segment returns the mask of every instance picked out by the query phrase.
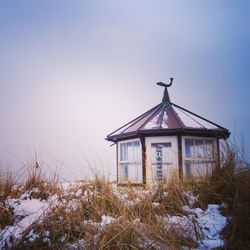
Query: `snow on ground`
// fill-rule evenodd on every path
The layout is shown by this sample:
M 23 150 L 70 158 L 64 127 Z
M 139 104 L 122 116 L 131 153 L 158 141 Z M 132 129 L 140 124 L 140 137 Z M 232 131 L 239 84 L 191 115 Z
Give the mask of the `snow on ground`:
M 48 200 L 35 199 L 30 197 L 29 194 L 33 191 L 37 192 L 37 190 L 31 190 L 29 193 L 27 192 L 21 195 L 19 199 L 9 199 L 6 201 L 6 205 L 12 208 L 14 213 L 14 218 L 15 220 L 14 225 L 6 226 L 0 233 L 0 249 L 6 245 L 10 246 L 16 241 L 21 238 L 27 229 L 34 223 L 41 221 L 46 212 L 49 208 L 57 199 L 57 195 L 50 196 Z M 31 240 L 37 236 L 31 232 L 29 234 Z
M 204 240 L 199 241 L 202 247 L 203 246 L 209 249 L 213 248 L 217 248 L 223 246 L 224 244 L 223 240 L 221 239 L 220 234 L 221 230 L 226 226 L 226 217 L 225 217 L 220 213 L 221 205 L 213 204 L 209 204 L 207 209 L 206 211 L 202 211 L 201 209 L 196 208 L 195 213 L 197 217 L 198 224 L 204 235 Z
M 76 210 L 78 206 L 77 198 L 83 198 L 87 195 L 86 190 L 84 193 L 80 187 L 77 191 L 78 184 L 65 184 L 63 188 L 66 195 L 73 193 L 76 198 L 72 198 L 70 201 L 59 201 L 58 195 L 52 195 L 46 200 L 37 199 L 30 197 L 30 193 L 26 192 L 17 199 L 8 199 L 6 202 L 7 206 L 13 208 L 15 222 L 12 226 L 7 226 L 0 231 L 0 249 L 4 248 L 6 244 L 11 247 L 14 243 L 20 239 L 33 223 L 40 223 L 47 212 L 55 205 L 60 204 L 70 209 Z M 166 216 L 164 219 L 166 223 L 166 230 L 171 230 L 171 226 L 176 226 L 184 232 L 186 237 L 190 237 L 200 245 L 197 249 L 211 249 L 223 246 L 224 243 L 220 235 L 221 230 L 226 226 L 226 218 L 220 214 L 221 205 L 209 204 L 205 211 L 200 208 L 192 208 L 196 197 L 186 193 L 188 195 L 190 202 L 190 206 L 182 207 L 188 214 L 184 216 Z M 140 201 L 140 197 L 142 198 L 149 191 L 141 190 L 137 191 L 138 193 L 134 200 L 128 200 L 127 194 L 123 193 L 119 190 L 113 187 L 113 192 L 116 196 L 125 201 L 126 206 L 134 205 Z M 110 216 L 102 215 L 99 223 L 91 221 L 83 221 L 86 223 L 94 225 L 95 224 L 97 228 L 103 228 L 113 223 L 116 219 Z M 72 244 L 68 244 L 68 249 L 84 249 L 85 242 L 84 240 L 80 240 Z M 35 240 L 38 236 L 31 230 L 29 230 L 28 238 L 31 241 Z M 49 240 L 48 236 L 44 235 L 44 240 Z M 158 206 L 158 202 L 154 202 L 153 206 Z M 197 238 L 197 231 L 200 236 L 201 237 Z M 77 188 L 73 192 L 72 188 Z
M 75 250 L 75 249 L 77 250 L 81 249 L 85 249 L 85 245 L 86 245 L 85 241 L 82 239 L 72 244 L 67 244 L 67 248 L 70 250 Z
M 48 206 L 48 202 L 39 200 L 37 199 L 23 199 L 19 198 L 21 199 L 9 199 L 7 202 L 8 205 L 14 209 L 15 221 L 14 225 L 5 227 L 0 234 L 0 247 L 3 247 L 6 242 L 9 246 L 14 241 L 21 238 L 25 230 L 41 217 L 47 209 L 49 205 Z
M 114 218 L 110 216 L 102 215 L 101 217 L 101 221 L 100 225 L 103 227 L 104 227 L 110 224 L 116 220 Z
M 220 212 L 222 205 L 212 204 L 208 204 L 208 208 L 205 211 L 200 208 L 196 208 L 192 209 L 186 206 L 184 207 L 184 211 L 185 210 L 191 214 L 187 216 L 192 216 L 193 213 L 194 219 L 198 226 L 199 230 L 201 234 L 201 239 L 197 241 L 199 242 L 201 248 L 198 249 L 209 249 L 216 248 L 224 246 L 224 242 L 221 238 L 220 233 L 222 230 L 226 225 L 226 217 L 223 216 Z M 173 221 L 177 221 L 177 223 L 180 223 L 184 228 L 186 224 L 187 226 L 187 220 L 183 219 L 183 217 L 179 218 L 172 218 Z M 191 233 L 189 234 L 194 235 L 192 231 Z M 191 229 L 194 230 L 194 228 Z

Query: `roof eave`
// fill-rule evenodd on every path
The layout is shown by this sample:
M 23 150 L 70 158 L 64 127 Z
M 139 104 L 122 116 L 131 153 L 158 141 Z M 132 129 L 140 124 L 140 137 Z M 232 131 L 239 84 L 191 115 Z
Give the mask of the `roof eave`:
M 176 129 L 161 129 L 153 130 L 155 129 L 147 130 L 140 130 L 128 133 L 121 134 L 112 136 L 109 136 L 105 139 L 109 141 L 116 142 L 122 140 L 139 137 L 142 136 L 148 136 L 169 135 L 188 135 L 193 136 L 191 135 L 204 136 L 210 136 L 215 137 L 219 139 L 228 139 L 231 133 L 227 130 L 219 129 L 204 129 L 184 128 L 178 128 Z

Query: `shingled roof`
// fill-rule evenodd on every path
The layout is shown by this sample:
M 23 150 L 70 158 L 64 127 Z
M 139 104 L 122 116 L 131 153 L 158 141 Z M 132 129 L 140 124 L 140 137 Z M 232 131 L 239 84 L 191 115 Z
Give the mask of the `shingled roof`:
M 107 136 L 107 140 L 115 142 L 129 138 L 137 137 L 141 135 L 153 136 L 156 135 L 174 135 L 178 134 L 185 135 L 189 135 L 210 136 L 227 139 L 231 133 L 225 128 L 178 105 L 171 102 L 169 98 L 167 87 L 171 86 L 173 80 L 171 80 L 171 84 L 165 86 L 162 82 L 157 84 L 165 87 L 163 98 L 161 103 L 154 107 L 128 123 L 116 130 Z

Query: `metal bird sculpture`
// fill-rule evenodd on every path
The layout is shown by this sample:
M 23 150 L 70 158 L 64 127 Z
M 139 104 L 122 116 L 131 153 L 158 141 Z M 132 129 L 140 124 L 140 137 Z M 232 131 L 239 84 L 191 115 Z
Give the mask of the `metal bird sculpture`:
M 174 77 L 173 79 L 171 76 L 170 81 L 170 83 L 168 84 L 166 84 L 162 82 L 157 82 L 156 84 L 160 86 L 166 87 L 170 87 L 172 85 Z
M 170 83 L 168 84 L 166 84 L 162 82 L 157 82 L 156 84 L 165 88 L 164 91 L 163 100 L 162 98 L 162 103 L 169 103 L 170 101 L 170 100 L 167 88 L 171 86 L 173 82 L 174 77 L 173 79 L 172 76 L 170 79 Z

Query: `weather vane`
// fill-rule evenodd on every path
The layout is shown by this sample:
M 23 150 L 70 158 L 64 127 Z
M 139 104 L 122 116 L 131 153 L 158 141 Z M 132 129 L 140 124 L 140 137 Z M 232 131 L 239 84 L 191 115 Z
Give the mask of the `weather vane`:
M 164 91 L 163 100 L 162 98 L 162 103 L 169 103 L 170 101 L 170 100 L 167 88 L 171 86 L 173 82 L 174 77 L 173 79 L 171 76 L 170 81 L 170 83 L 168 84 L 166 84 L 162 82 L 158 82 L 156 83 L 157 85 L 165 87 Z
M 173 82 L 174 77 L 173 79 L 171 76 L 170 81 L 170 83 L 168 84 L 166 84 L 162 82 L 157 82 L 156 84 L 160 86 L 166 87 L 166 88 L 171 86 Z

